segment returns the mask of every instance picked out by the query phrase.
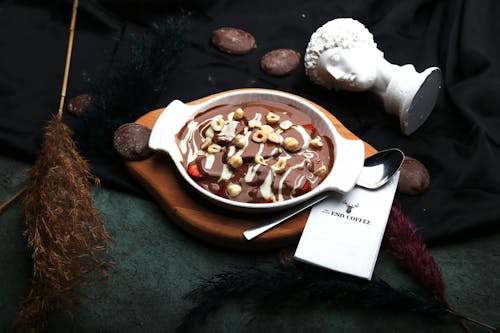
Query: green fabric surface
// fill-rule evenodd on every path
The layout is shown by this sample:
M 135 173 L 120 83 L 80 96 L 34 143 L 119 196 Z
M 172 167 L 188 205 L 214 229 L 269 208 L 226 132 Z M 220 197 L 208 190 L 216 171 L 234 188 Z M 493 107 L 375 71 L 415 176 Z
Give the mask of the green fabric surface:
M 111 255 L 115 263 L 106 280 L 77 292 L 84 303 L 73 310 L 71 316 L 65 311 L 54 313 L 50 318 L 48 332 L 172 332 L 194 303 L 183 296 L 205 280 L 223 271 L 257 267 L 264 269 L 279 265 L 278 250 L 260 253 L 243 253 L 210 246 L 187 234 L 171 222 L 156 203 L 101 187 L 93 187 L 92 192 L 96 206 L 114 239 Z M 195 327 L 197 332 L 254 332 L 258 331 L 297 332 L 462 332 L 457 322 L 449 317 L 437 318 L 412 313 L 360 308 L 341 304 L 332 306 L 320 301 L 313 304 L 304 303 L 297 309 L 275 309 L 267 312 L 250 307 L 247 299 L 232 299 L 210 316 L 207 321 Z M 448 299 L 457 311 L 469 317 L 500 327 L 500 233 L 496 231 L 474 235 L 460 242 L 430 248 L 430 252 L 436 259 L 442 270 Z M 0 332 L 9 332 L 16 312 L 23 297 L 27 295 L 30 286 L 31 270 L 30 254 L 26 248 L 26 241 L 23 235 L 24 223 L 21 200 L 18 200 L 0 215 Z M 25 171 L 29 165 L 4 157 L 0 157 L 0 202 L 4 202 L 26 182 Z M 410 276 L 399 268 L 388 253 L 381 251 L 374 274 L 397 288 L 416 288 L 416 284 Z M 483 328 L 469 324 L 473 332 L 488 332 Z

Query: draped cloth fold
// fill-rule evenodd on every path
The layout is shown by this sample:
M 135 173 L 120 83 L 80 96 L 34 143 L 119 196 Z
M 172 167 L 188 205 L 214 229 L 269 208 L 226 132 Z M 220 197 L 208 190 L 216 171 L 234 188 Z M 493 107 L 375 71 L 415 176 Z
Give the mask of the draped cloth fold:
M 176 17 L 184 8 L 189 13 L 190 27 L 183 35 L 185 45 L 176 56 L 175 65 L 158 87 L 160 95 L 151 105 L 151 110 L 164 106 L 174 99 L 189 101 L 229 89 L 255 87 L 277 89 L 300 95 L 326 108 L 354 133 L 378 149 L 397 147 L 426 164 L 431 176 L 431 187 L 422 195 L 413 197 L 400 195 L 401 208 L 411 219 L 427 242 L 443 242 L 472 231 L 497 227 L 500 220 L 500 130 L 500 44 L 496 42 L 496 35 L 500 28 L 500 3 L 496 1 L 447 0 L 443 1 L 415 0 L 404 1 L 388 0 L 351 1 L 325 0 L 306 2 L 289 0 L 240 2 L 219 0 L 164 2 L 151 0 L 144 2 L 130 0 L 120 5 L 116 1 L 82 1 L 82 9 L 73 52 L 72 76 L 69 83 L 68 99 L 90 90 L 91 85 L 113 71 L 124 70 L 113 65 L 117 63 L 126 64 L 137 41 L 131 38 L 151 31 L 153 25 L 166 17 Z M 259 58 L 271 49 L 292 48 L 303 54 L 311 34 L 324 23 L 337 17 L 352 17 L 362 22 L 373 34 L 378 46 L 390 62 L 400 65 L 411 63 L 420 71 L 431 66 L 440 66 L 444 77 L 444 85 L 436 106 L 426 123 L 408 138 L 400 132 L 397 119 L 385 113 L 381 101 L 369 93 L 352 93 L 329 91 L 310 82 L 302 68 L 283 78 L 269 77 L 260 70 Z M 59 75 L 66 35 L 65 21 L 71 6 L 69 1 L 47 1 L 34 3 L 4 0 L 0 13 L 0 153 L 33 162 L 40 146 L 43 129 L 55 105 L 61 79 Z M 133 193 L 143 193 L 141 187 L 127 173 L 120 158 L 112 149 L 112 136 L 95 149 L 89 149 L 85 136 L 78 137 L 79 127 L 91 134 L 107 119 L 82 124 L 82 120 L 67 114 L 64 121 L 75 129 L 75 138 L 96 175 L 101 179 L 104 186 L 112 186 Z M 257 49 L 245 56 L 227 55 L 210 45 L 210 31 L 221 26 L 234 26 L 252 33 L 257 40 Z M 123 90 L 117 97 L 147 92 Z M 122 110 L 131 118 L 143 111 Z

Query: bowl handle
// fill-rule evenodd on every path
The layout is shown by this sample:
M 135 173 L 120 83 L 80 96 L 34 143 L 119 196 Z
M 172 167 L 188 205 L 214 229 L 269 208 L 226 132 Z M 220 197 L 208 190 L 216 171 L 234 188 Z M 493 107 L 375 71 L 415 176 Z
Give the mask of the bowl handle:
M 149 147 L 155 150 L 160 150 L 169 153 L 174 158 L 179 157 L 178 150 L 175 140 L 175 136 L 181 129 L 188 120 L 200 107 L 188 105 L 178 100 L 174 100 L 164 109 L 158 118 L 152 130 L 149 141 Z
M 342 193 L 346 193 L 353 189 L 360 174 L 364 163 L 365 150 L 363 142 L 360 140 L 348 140 L 339 135 L 334 139 L 341 142 L 336 147 L 335 155 L 338 157 L 335 160 L 331 177 L 328 182 L 330 191 L 331 190 Z

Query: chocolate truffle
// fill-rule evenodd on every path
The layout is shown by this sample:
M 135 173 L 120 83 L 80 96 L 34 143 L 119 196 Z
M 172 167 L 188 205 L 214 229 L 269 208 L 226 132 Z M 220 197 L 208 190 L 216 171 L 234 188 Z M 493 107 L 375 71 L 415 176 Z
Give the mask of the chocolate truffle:
M 114 135 L 113 144 L 116 151 L 124 158 L 128 160 L 142 160 L 147 158 L 152 155 L 152 150 L 150 149 L 148 144 L 151 131 L 150 129 L 142 125 L 134 123 L 127 123 L 122 125 L 115 131 Z
M 400 170 L 400 177 L 397 188 L 400 193 L 411 195 L 417 195 L 422 193 L 426 190 L 430 183 L 430 177 L 426 167 L 419 161 L 411 157 L 406 156 Z
M 270 75 L 277 76 L 284 76 L 289 74 L 298 67 L 300 63 L 301 57 L 300 53 L 290 49 L 277 49 L 267 53 L 262 57 L 260 62 L 261 68 L 265 73 Z
M 241 55 L 249 53 L 256 48 L 256 44 L 255 39 L 251 34 L 243 30 L 235 28 L 227 27 L 224 27 L 217 29 L 212 32 L 211 40 L 212 44 L 222 51 L 230 54 Z
M 93 100 L 92 95 L 90 94 L 82 94 L 73 98 L 68 102 L 67 109 L 70 113 L 78 117 L 79 117 L 85 114 L 87 109 L 92 104 Z

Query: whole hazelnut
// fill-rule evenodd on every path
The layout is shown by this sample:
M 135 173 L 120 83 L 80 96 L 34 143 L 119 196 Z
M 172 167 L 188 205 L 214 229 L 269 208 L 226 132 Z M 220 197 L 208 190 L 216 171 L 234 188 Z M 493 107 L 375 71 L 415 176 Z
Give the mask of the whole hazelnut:
M 283 142 L 283 146 L 287 151 L 294 152 L 295 152 L 301 149 L 299 142 L 296 138 L 292 137 L 286 137 Z
M 236 184 L 232 183 L 228 185 L 226 189 L 227 194 L 231 197 L 234 197 L 240 194 L 242 189 L 242 187 L 238 184 Z

